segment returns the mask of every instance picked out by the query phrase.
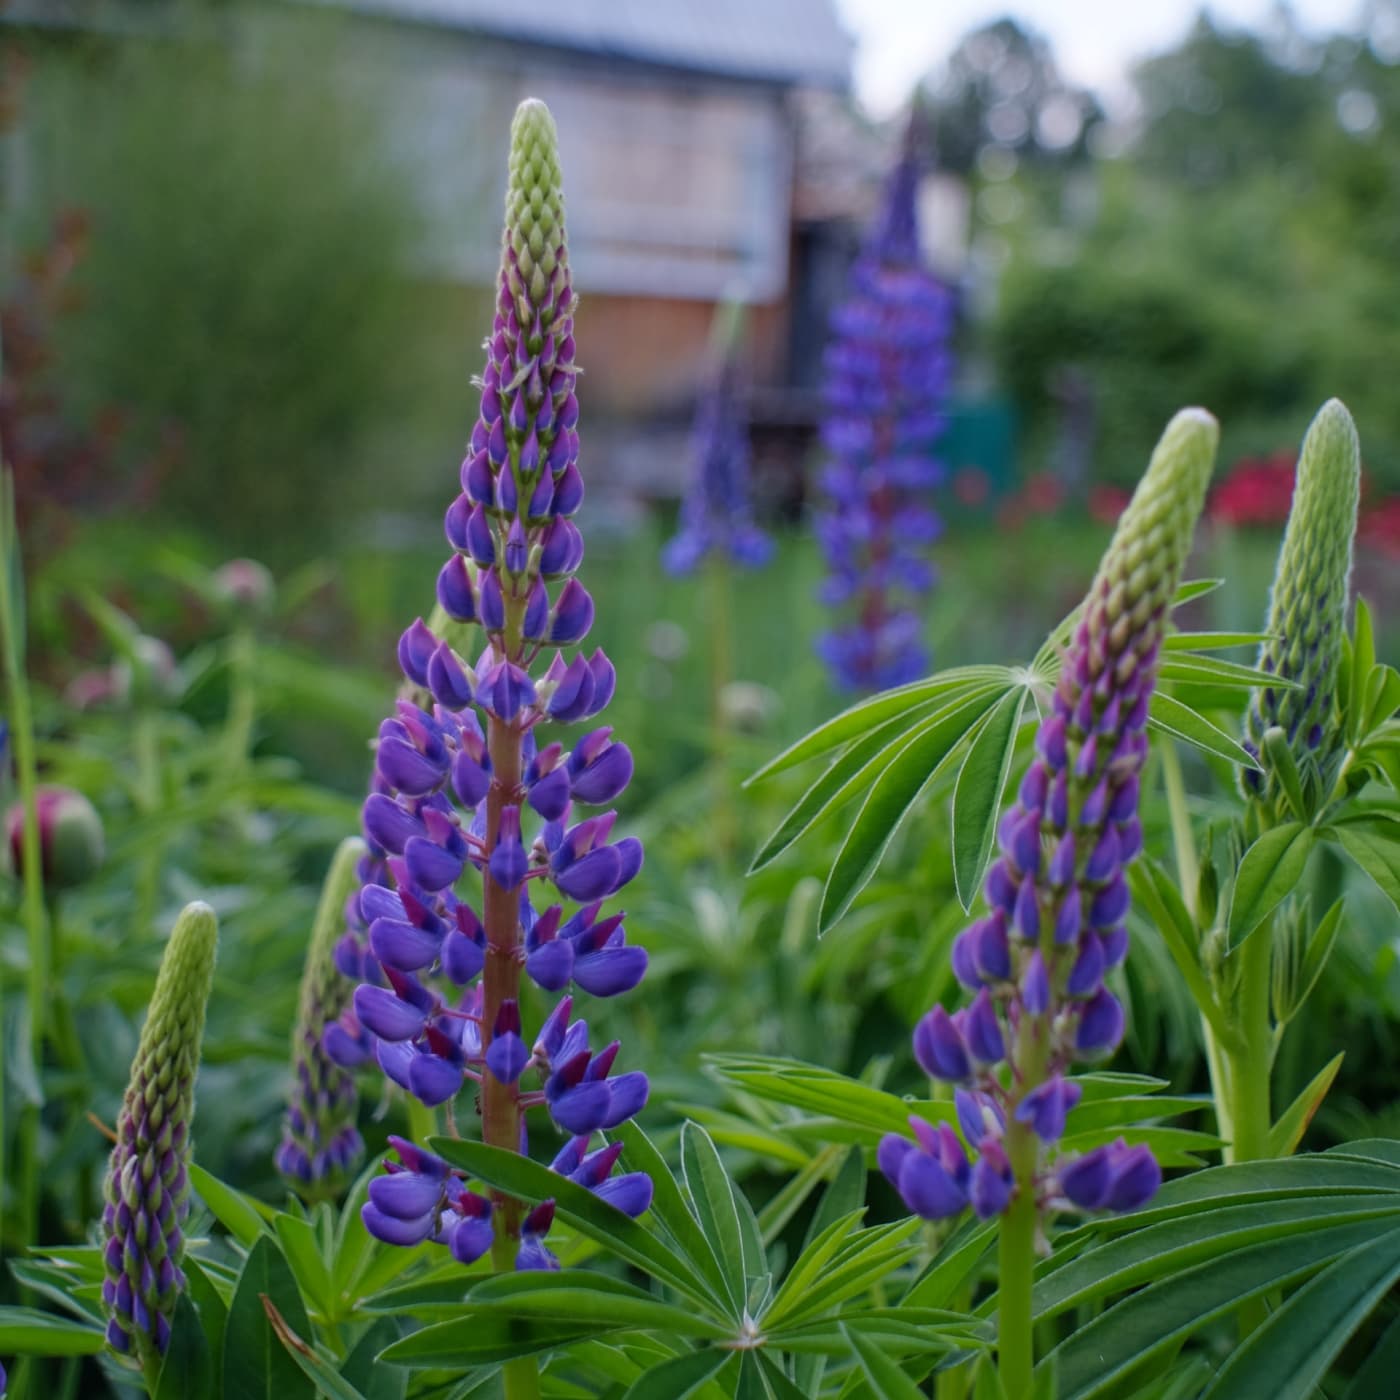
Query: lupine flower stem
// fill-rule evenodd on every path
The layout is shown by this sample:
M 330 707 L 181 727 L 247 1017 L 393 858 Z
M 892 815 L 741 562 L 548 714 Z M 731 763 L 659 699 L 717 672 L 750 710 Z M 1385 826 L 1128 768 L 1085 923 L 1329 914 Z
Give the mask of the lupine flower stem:
M 42 877 L 42 858 L 37 795 L 37 760 L 32 707 L 23 649 L 23 602 L 18 582 L 22 578 L 14 502 L 13 477 L 0 463 L 0 625 L 7 718 L 12 739 L 22 813 L 21 862 L 22 907 L 28 950 L 27 1004 L 31 1052 L 36 1072 L 41 1068 L 46 1027 L 47 935 Z M 36 1235 L 38 1203 L 38 1107 L 32 1104 L 23 1109 L 18 1137 L 22 1172 L 20 1196 L 21 1240 L 32 1243 Z M 0 1200 L 4 1195 L 4 1155 L 0 1151 Z M 0 1106 L 0 1144 L 4 1141 L 3 1110 Z
M 735 847 L 736 833 L 730 776 L 730 740 L 724 705 L 725 691 L 733 677 L 731 600 L 731 577 L 727 557 L 716 551 L 707 562 L 708 603 L 707 620 L 711 643 L 710 667 L 714 821 L 714 842 L 721 859 L 728 859 Z
M 518 1000 L 520 979 L 520 922 L 518 894 L 488 878 L 484 880 L 483 916 L 487 945 L 484 974 L 481 1031 L 483 1053 L 488 1049 L 503 1002 Z M 502 807 L 514 799 L 522 779 L 522 734 L 517 726 L 493 716 L 488 719 L 487 737 L 494 778 L 487 794 L 487 848 L 494 849 L 499 837 Z M 517 1083 L 506 1084 L 488 1072 L 482 1086 L 482 1132 L 485 1143 L 511 1151 L 519 1151 L 521 1119 Z M 492 1193 L 504 1225 L 495 1232 L 492 1248 L 493 1267 L 502 1272 L 511 1270 L 519 1240 L 521 1213 L 520 1202 L 499 1192 Z M 518 639 L 520 609 L 507 602 L 507 638 L 513 629 Z

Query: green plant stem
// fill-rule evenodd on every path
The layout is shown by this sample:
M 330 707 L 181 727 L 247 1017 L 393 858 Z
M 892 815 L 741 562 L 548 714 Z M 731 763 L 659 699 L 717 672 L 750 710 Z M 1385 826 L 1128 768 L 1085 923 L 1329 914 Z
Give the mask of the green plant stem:
M 136 713 L 133 731 L 133 745 L 136 764 L 135 802 L 142 815 L 152 815 L 159 807 L 161 792 L 159 719 L 156 709 L 143 705 Z M 158 839 L 143 853 L 135 883 L 135 937 L 141 941 L 148 937 L 156 916 L 162 855 L 161 843 Z
M 32 706 L 22 648 L 21 602 L 14 584 L 18 565 L 17 542 L 14 535 L 10 477 L 6 474 L 4 485 L 3 556 L 0 560 L 0 620 L 6 700 L 22 812 L 21 863 L 22 912 L 28 950 L 27 1001 L 30 1051 L 36 1078 L 41 1077 L 47 1018 L 48 948 L 42 877 L 42 857 L 37 808 L 37 760 Z M 39 1108 L 32 1104 L 23 1109 L 20 1128 L 21 1178 L 20 1214 L 22 1242 L 34 1244 L 38 1212 L 37 1138 Z M 0 1196 L 3 1200 L 4 1123 L 0 1115 Z
M 255 678 L 256 640 L 250 627 L 240 624 L 230 636 L 228 657 L 229 675 L 229 702 L 225 725 L 224 744 L 227 766 L 224 778 L 229 782 L 242 776 L 248 763 L 257 708 Z
M 1017 1184 L 1017 1192 L 1002 1220 L 998 1253 L 998 1371 L 1007 1400 L 1025 1400 L 1030 1394 L 1034 1361 L 1032 1319 L 1032 1293 L 1037 1217 L 1034 1182 L 1035 1142 L 1030 1128 L 1013 1120 L 1008 1126 L 1005 1144 Z
M 1027 1400 L 1031 1393 L 1034 1358 L 1032 1295 L 1038 1216 L 1035 1178 L 1038 1148 L 1034 1130 L 1009 1114 L 1004 1144 L 1015 1182 L 1015 1194 L 1002 1220 L 998 1246 L 998 1270 L 997 1354 L 998 1372 L 1007 1400 Z M 1044 1080 L 1048 1050 L 1049 1028 L 1046 1017 L 1025 1015 L 1018 1026 L 1012 1062 L 1017 1068 L 1022 1094 Z
M 730 777 L 730 736 L 724 708 L 724 695 L 732 677 L 731 587 L 728 560 L 722 553 L 712 551 L 706 562 L 707 610 L 711 646 L 710 673 L 714 806 L 712 812 L 712 830 L 715 846 L 722 859 L 728 861 L 736 847 L 736 824 L 734 818 Z
M 1189 914 L 1199 928 L 1199 901 L 1200 867 L 1180 760 L 1174 743 L 1168 741 L 1159 746 L 1180 891 Z M 1213 1016 L 1219 1016 L 1219 1008 L 1212 1002 L 1211 1006 L 1198 1005 L 1201 1029 L 1219 1134 L 1228 1144 L 1233 1136 L 1232 1093 L 1227 1060 L 1212 1024 Z M 1197 999 L 1209 995 L 1208 987 L 1196 992 Z M 1228 1146 L 1225 1160 L 1230 1160 Z

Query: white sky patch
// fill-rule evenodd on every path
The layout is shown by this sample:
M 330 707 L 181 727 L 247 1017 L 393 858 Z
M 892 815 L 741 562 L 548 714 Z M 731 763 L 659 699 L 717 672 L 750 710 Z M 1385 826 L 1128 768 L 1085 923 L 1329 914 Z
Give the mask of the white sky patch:
M 1050 38 L 1060 67 L 1069 80 L 1096 90 L 1111 106 L 1125 94 L 1128 71 L 1136 60 L 1172 45 L 1184 36 L 1201 6 L 1199 0 L 834 0 L 842 21 L 858 42 L 855 71 L 857 97 L 877 117 L 889 116 L 905 101 L 917 80 L 942 63 L 965 32 L 1009 14 Z M 1303 29 L 1318 33 L 1357 27 L 1361 8 L 1360 0 L 1293 0 L 1294 12 Z M 1276 0 L 1214 0 L 1206 7 L 1223 23 L 1261 28 L 1268 22 Z

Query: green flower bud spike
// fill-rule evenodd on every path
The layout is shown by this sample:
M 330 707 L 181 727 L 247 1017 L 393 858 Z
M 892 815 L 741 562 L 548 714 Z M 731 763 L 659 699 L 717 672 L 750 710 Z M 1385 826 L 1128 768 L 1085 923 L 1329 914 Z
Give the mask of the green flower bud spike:
M 350 837 L 339 845 L 322 890 L 301 982 L 298 1017 L 292 1040 L 293 1080 L 281 1143 L 275 1157 L 277 1168 L 301 1197 L 310 1202 L 335 1197 L 365 1147 L 356 1126 L 358 1099 L 353 1073 L 330 1058 L 322 1042 L 327 1023 L 335 1021 L 350 1003 L 355 984 L 336 964 L 336 948 L 347 927 L 346 902 L 358 896 L 360 886 L 359 863 L 368 853 L 364 841 Z
M 1278 763 L 1279 736 L 1268 733 L 1280 729 L 1305 792 L 1310 790 L 1314 800 L 1326 791 L 1341 750 L 1341 730 L 1336 721 L 1334 699 L 1343 642 L 1360 486 L 1360 448 L 1354 423 L 1346 408 L 1335 398 L 1321 408 L 1304 438 L 1297 470 L 1294 496 L 1277 566 L 1267 627 L 1269 638 L 1260 649 L 1259 667 L 1293 684 L 1257 690 L 1247 715 L 1245 748 L 1260 762 L 1260 770 L 1244 773 L 1245 795 L 1268 802 L 1283 796 L 1296 803 L 1297 783 Z
M 107 1340 L 116 1352 L 134 1355 L 150 1379 L 155 1376 L 170 1339 L 170 1320 L 186 1281 L 180 1267 L 184 1244 L 181 1227 L 188 1208 L 188 1180 L 194 1088 L 217 944 L 217 918 L 207 904 L 191 903 L 181 913 L 164 954 L 117 1125 L 117 1145 L 112 1151 L 105 1185 L 103 1302 L 108 1316 Z

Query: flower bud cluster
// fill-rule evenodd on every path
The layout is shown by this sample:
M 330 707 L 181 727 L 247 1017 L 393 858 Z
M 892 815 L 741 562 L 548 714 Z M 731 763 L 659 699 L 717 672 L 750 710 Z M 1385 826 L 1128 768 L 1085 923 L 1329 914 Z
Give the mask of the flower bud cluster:
M 1102 1058 L 1116 1049 L 1124 1029 L 1124 1010 L 1103 979 L 1127 955 L 1128 866 L 1142 848 L 1138 779 L 1147 751 L 1146 724 L 1167 617 L 1204 495 L 1217 435 L 1213 419 L 1189 410 L 1173 420 L 1115 534 L 1074 629 L 1049 711 L 1038 729 L 1034 758 L 998 831 L 999 854 L 985 880 L 988 913 L 959 935 L 952 949 L 953 970 L 974 1000 L 954 1014 L 937 1005 L 917 1024 L 914 1055 L 928 1075 L 954 1085 L 958 1120 L 975 1163 L 950 1127 L 915 1122 L 915 1143 L 891 1135 L 881 1146 L 880 1163 L 913 1212 L 933 1218 L 955 1214 L 969 1204 L 982 1217 L 1001 1214 L 1019 1189 L 1034 1189 L 1042 1208 L 1131 1209 L 1152 1196 L 1161 1174 L 1148 1149 L 1116 1142 L 1065 1162 L 1056 1150 L 1082 1089 L 1066 1075 L 1073 1062 Z M 1018 1183 L 1005 1145 L 1013 1124 L 1037 1141 L 1035 1180 Z
M 117 1123 L 116 1140 L 106 1175 L 102 1222 L 104 1277 L 102 1296 L 108 1319 L 106 1338 L 114 1351 L 134 1355 L 147 1367 L 169 1347 L 171 1318 L 186 1280 L 180 1266 L 184 1247 L 182 1225 L 187 1214 L 193 1092 L 215 960 L 218 921 L 208 905 L 192 904 L 181 913 L 164 954 Z
M 404 698 L 379 730 L 373 787 L 362 814 L 370 853 L 356 913 L 366 933 L 341 946 L 340 960 L 362 974 L 349 1014 L 326 1033 L 325 1048 L 346 1063 L 372 1051 L 385 1075 L 429 1106 L 448 1103 L 470 1082 L 479 1089 L 484 1135 L 498 1146 L 503 1123 L 518 1149 L 526 1110 L 540 1104 L 573 1140 L 615 1128 L 645 1104 L 649 1086 L 643 1072 L 613 1073 L 619 1045 L 594 1049 L 566 994 L 532 1038 L 524 1030 L 519 985 L 521 971 L 546 993 L 573 987 L 606 998 L 636 987 L 648 965 L 645 951 L 626 942 L 622 915 L 603 908 L 642 868 L 642 844 L 634 837 L 616 837 L 613 803 L 631 779 L 633 756 L 606 725 L 558 740 L 544 733 L 594 719 L 609 704 L 617 680 L 602 650 L 567 658 L 561 649 L 583 641 L 593 621 L 593 601 L 575 577 L 584 545 L 572 518 L 582 501 L 571 288 L 553 119 L 542 103 L 527 100 L 514 117 L 502 269 L 478 418 L 445 529 L 454 552 L 438 577 L 438 602 L 454 624 L 479 626 L 485 645 L 470 661 L 418 619 L 399 640 L 399 665 L 425 703 Z M 399 1243 L 408 1219 L 416 1238 L 442 1238 L 460 1258 L 481 1253 L 493 1218 L 436 1159 L 405 1143 L 395 1168 L 372 1195 L 365 1222 L 382 1238 Z M 541 1262 L 548 1219 L 537 1212 L 522 1224 L 506 1221 L 520 1262 Z M 633 1187 L 609 1198 L 622 1207 L 644 1210 L 651 1193 Z M 608 1173 L 595 1153 L 584 1176 L 602 1192 Z
M 839 610 L 840 622 L 818 640 L 818 650 L 840 687 L 855 690 L 877 690 L 910 682 L 924 674 L 930 661 L 921 640 L 920 602 L 935 584 L 928 554 L 942 527 L 927 500 L 944 473 L 933 451 L 946 426 L 942 409 L 954 365 L 948 345 L 953 319 L 952 294 L 925 268 L 919 248 L 915 202 L 921 163 L 911 148 L 893 170 L 880 216 L 851 273 L 851 296 L 833 317 L 832 338 L 825 355 L 826 409 L 821 438 L 830 459 L 822 474 L 823 508 L 816 526 L 828 567 L 821 600 Z
M 292 1056 L 294 1077 L 282 1137 L 274 1159 L 278 1169 L 301 1195 L 310 1200 L 335 1194 L 365 1149 L 357 1127 L 358 1095 L 349 1063 L 365 1058 L 364 1052 L 340 1059 L 329 1054 L 325 1042 L 328 1032 L 333 1040 L 344 1033 L 337 1020 L 347 1009 L 355 984 L 339 964 L 338 951 L 348 919 L 357 918 L 360 886 L 358 867 L 367 854 L 363 842 L 349 837 L 339 847 L 324 885 L 314 924 L 300 991 L 298 1019 L 293 1035 Z M 357 975 L 363 967 L 358 957 L 350 965 Z
M 1265 741 L 1270 729 L 1279 729 L 1300 775 L 1328 781 L 1339 755 L 1342 736 L 1334 715 L 1335 688 L 1342 652 L 1360 489 L 1360 451 L 1356 428 L 1345 406 L 1332 399 L 1318 413 L 1305 436 L 1298 464 L 1294 496 L 1279 557 L 1266 630 L 1270 636 L 1260 649 L 1259 668 L 1294 683 L 1291 687 L 1267 686 L 1254 692 L 1247 717 L 1244 746 L 1261 766 L 1242 775 L 1246 794 L 1257 798 L 1276 797 L 1280 786 L 1274 770 L 1276 760 Z

